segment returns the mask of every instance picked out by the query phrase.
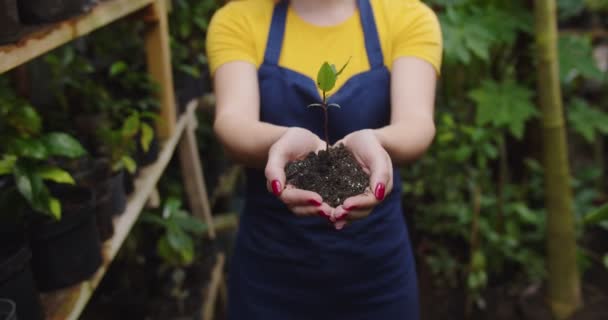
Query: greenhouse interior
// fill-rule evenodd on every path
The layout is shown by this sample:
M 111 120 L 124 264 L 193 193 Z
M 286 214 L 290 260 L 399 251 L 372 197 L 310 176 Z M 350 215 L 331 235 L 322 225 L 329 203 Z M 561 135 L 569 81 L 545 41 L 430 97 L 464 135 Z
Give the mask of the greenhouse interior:
M 0 0 L 0 320 L 486 320 L 608 320 L 608 0 Z

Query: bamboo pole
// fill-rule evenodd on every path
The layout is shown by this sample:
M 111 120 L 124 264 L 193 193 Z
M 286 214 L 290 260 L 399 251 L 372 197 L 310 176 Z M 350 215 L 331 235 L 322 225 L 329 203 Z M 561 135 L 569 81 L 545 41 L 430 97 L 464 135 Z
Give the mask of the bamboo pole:
M 569 167 L 568 153 L 558 66 L 556 0 L 535 0 L 536 39 L 538 60 L 538 91 L 542 116 L 543 160 L 545 171 L 545 199 L 547 211 L 547 236 L 546 240 L 548 269 L 548 301 L 555 318 L 559 320 L 566 319 L 572 315 L 582 304 L 579 274 L 577 269 L 575 225 Z

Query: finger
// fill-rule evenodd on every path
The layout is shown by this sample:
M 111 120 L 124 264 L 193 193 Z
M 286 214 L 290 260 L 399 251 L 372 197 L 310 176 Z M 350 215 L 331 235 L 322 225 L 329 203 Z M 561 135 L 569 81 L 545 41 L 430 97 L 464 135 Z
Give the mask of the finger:
M 286 178 L 284 169 L 286 164 L 288 160 L 286 155 L 280 152 L 280 148 L 272 147 L 269 153 L 268 161 L 265 170 L 265 174 L 267 181 L 267 189 L 271 192 L 276 196 L 280 196 L 283 191 L 286 184 Z
M 310 206 L 321 207 L 323 203 L 322 197 L 317 193 L 310 191 L 295 188 L 289 185 L 286 189 L 284 189 L 280 196 L 281 201 L 282 201 L 287 205 L 291 207 L 300 206 Z
M 309 206 L 299 206 L 289 207 L 290 211 L 291 211 L 296 215 L 300 217 L 313 217 L 317 216 L 329 220 L 331 213 L 331 208 L 326 204 L 319 206 L 321 207 L 308 205 Z
M 392 163 L 387 153 L 385 156 L 379 156 L 374 158 L 369 165 L 371 173 L 370 178 L 370 186 L 376 199 L 379 201 L 383 201 L 388 194 L 392 188 L 392 169 L 393 171 Z
M 377 206 L 380 202 L 375 195 L 370 192 L 366 192 L 366 193 L 352 197 L 346 199 L 342 205 L 346 211 L 352 211 L 369 209 Z
M 343 230 L 349 223 L 349 222 L 345 220 L 341 220 L 334 223 L 334 228 L 338 231 Z
M 366 209 L 346 210 L 344 207 L 340 206 L 334 211 L 330 220 L 335 223 L 341 221 L 348 221 L 350 222 L 363 219 L 369 216 L 373 210 L 373 206 Z

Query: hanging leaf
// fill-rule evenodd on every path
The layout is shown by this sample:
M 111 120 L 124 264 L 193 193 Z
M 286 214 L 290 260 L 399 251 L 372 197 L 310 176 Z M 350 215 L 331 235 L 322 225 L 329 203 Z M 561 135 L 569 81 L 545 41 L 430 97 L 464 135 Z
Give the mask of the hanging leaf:
M 39 212 L 48 214 L 58 219 L 61 217 L 61 208 L 56 201 L 53 200 L 41 177 L 37 175 L 31 166 L 19 164 L 15 166 L 14 173 L 14 177 L 17 188 L 22 196 L 28 201 L 32 208 Z
M 147 124 L 142 122 L 141 127 L 141 135 L 140 140 L 141 146 L 144 151 L 144 152 L 148 152 L 152 141 L 154 137 L 154 130 Z
M 338 71 L 336 73 L 335 69 L 335 65 L 332 65 L 333 68 L 335 73 L 336 77 L 340 76 L 344 71 L 350 62 L 352 58 L 353 57 L 349 57 L 349 58 L 342 68 Z
M 589 37 L 570 35 L 564 35 L 559 37 L 559 53 L 560 79 L 562 83 L 567 84 L 580 77 L 598 80 L 603 80 L 603 74 L 598 67 L 593 55 L 593 48 L 590 36 Z
M 65 133 L 50 133 L 43 136 L 41 140 L 48 151 L 49 155 L 54 156 L 60 156 L 74 159 L 81 157 L 87 154 L 86 150 L 82 146 L 78 140 L 69 135 Z
M 52 181 L 56 183 L 67 184 L 76 184 L 70 173 L 57 167 L 44 166 L 44 167 L 37 168 L 36 173 L 39 176 L 44 180 L 48 180 Z
M 329 63 L 325 62 L 319 71 L 317 78 L 317 84 L 319 88 L 323 91 L 328 92 L 332 90 L 335 86 L 337 80 L 337 76 L 332 68 Z
M 127 71 L 128 67 L 125 61 L 118 61 L 114 63 L 113 63 L 110 69 L 110 73 L 109 71 L 110 76 L 115 76 Z
M 140 119 L 138 114 L 137 113 L 133 113 L 127 118 L 123 124 L 121 131 L 122 137 L 127 139 L 130 138 L 134 137 L 138 133 L 140 125 Z
M 121 162 L 124 166 L 124 167 L 128 172 L 132 174 L 135 173 L 137 167 L 136 163 L 132 157 L 126 155 L 121 158 Z
M 485 125 L 490 124 L 497 128 L 502 128 L 506 129 L 516 138 L 521 139 L 523 136 L 525 125 L 529 120 L 537 116 L 539 113 L 531 101 L 532 93 L 529 89 L 518 84 L 514 80 L 509 80 L 499 83 L 489 80 L 485 80 L 482 84 L 480 88 L 473 90 L 469 93 L 470 98 L 477 103 L 476 118 L 477 125 Z

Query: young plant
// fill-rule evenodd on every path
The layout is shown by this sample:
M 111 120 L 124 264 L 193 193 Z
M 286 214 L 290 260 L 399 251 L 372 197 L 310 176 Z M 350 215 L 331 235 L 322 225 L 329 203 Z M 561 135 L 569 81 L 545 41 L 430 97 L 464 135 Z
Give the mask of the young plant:
M 131 114 L 118 129 L 103 129 L 98 133 L 101 139 L 105 144 L 105 151 L 110 158 L 112 169 L 115 172 L 125 169 L 130 173 L 134 173 L 137 168 L 136 163 L 132 156 L 135 151 L 136 143 L 139 143 L 144 151 L 148 151 L 154 136 L 154 129 L 144 120 L 155 120 L 159 117 L 155 114 L 150 112 L 138 112 L 134 111 Z M 139 140 L 135 138 L 139 136 Z
M 57 219 L 61 218 L 61 206 L 60 201 L 52 196 L 45 183 L 47 181 L 65 184 L 74 184 L 74 180 L 68 172 L 56 166 L 50 165 L 52 159 L 58 157 L 72 159 L 79 158 L 87 153 L 77 140 L 67 134 L 58 132 L 46 133 L 42 132 L 42 119 L 36 110 L 26 102 L 16 97 L 8 87 L 0 82 L 0 178 L 4 176 L 12 176 L 19 194 L 26 200 L 32 208 L 39 212 L 47 214 Z
M 334 89 L 338 76 L 342 74 L 350 61 L 350 57 L 345 65 L 338 71 L 335 65 L 325 62 L 321 67 L 318 73 L 317 80 L 317 86 L 322 92 L 322 102 L 309 105 L 308 107 L 318 107 L 322 108 L 324 116 L 324 136 L 326 144 L 326 150 L 329 150 L 329 121 L 328 108 L 333 107 L 340 108 L 339 104 L 328 104 L 328 92 Z
M 151 213 L 147 213 L 142 217 L 142 221 L 148 223 L 161 227 L 163 229 L 163 233 L 157 244 L 157 254 L 168 264 L 175 267 L 181 267 L 191 265 L 195 257 L 195 239 L 206 231 L 207 226 L 182 209 L 182 202 L 176 198 L 171 197 L 166 200 L 160 215 Z

